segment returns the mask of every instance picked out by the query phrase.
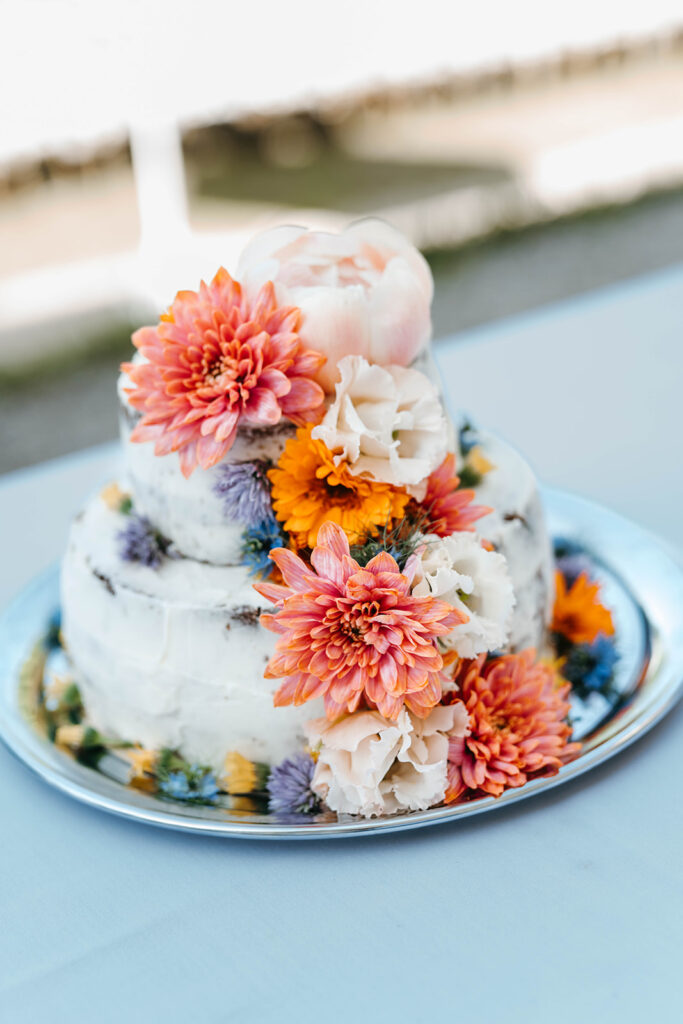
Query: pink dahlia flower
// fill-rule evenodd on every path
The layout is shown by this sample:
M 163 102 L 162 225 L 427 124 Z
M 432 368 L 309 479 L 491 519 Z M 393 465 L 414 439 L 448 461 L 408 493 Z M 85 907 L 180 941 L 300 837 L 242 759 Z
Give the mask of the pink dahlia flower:
M 423 718 L 441 699 L 440 671 L 443 664 L 435 640 L 467 619 L 467 615 L 432 597 L 415 597 L 409 592 L 415 564 L 412 558 L 402 574 L 396 561 L 386 552 L 379 553 L 363 568 L 350 556 L 348 539 L 340 526 L 328 521 L 321 527 L 309 567 L 289 549 L 277 548 L 270 554 L 280 570 L 285 585 L 255 583 L 255 590 L 278 606 L 276 613 L 262 616 L 263 625 L 280 635 L 265 677 L 286 679 L 275 695 L 275 705 L 301 704 L 318 697 L 324 697 L 327 717 L 333 719 L 344 711 L 354 712 L 363 700 L 388 719 L 396 719 L 404 707 Z
M 449 742 L 447 802 L 453 802 L 464 794 L 483 793 L 499 797 L 506 788 L 523 786 L 531 775 L 553 775 L 580 750 L 580 743 L 570 743 L 571 727 L 567 724 L 569 684 L 563 684 L 549 665 L 535 661 L 535 650 L 529 649 L 520 653 L 485 661 L 486 655 L 461 663 L 455 679 L 460 691 L 454 691 L 464 702 L 469 715 L 470 734 L 463 738 L 454 738 Z
M 202 282 L 198 292 L 180 291 L 157 327 L 145 327 L 133 334 L 133 342 L 146 361 L 122 364 L 134 387 L 126 389 L 132 405 L 144 414 L 130 437 L 135 442 L 154 441 L 157 456 L 179 451 L 182 473 L 188 478 L 198 464 L 205 470 L 218 463 L 232 446 L 239 425 L 268 426 L 278 423 L 283 415 L 301 424 L 321 405 L 324 397 L 321 387 L 311 379 L 318 372 L 326 357 L 304 346 L 298 334 L 302 314 L 295 306 L 278 307 L 272 283 L 266 282 L 251 302 L 246 298 L 240 285 L 221 267 L 209 285 Z
M 476 493 L 472 490 L 458 490 L 459 479 L 455 472 L 455 457 L 452 453 L 447 455 L 438 468 L 432 472 L 427 481 L 427 490 L 424 498 L 419 504 L 427 519 L 427 531 L 443 538 L 460 531 L 472 531 L 477 520 L 491 512 L 492 508 L 472 504 Z

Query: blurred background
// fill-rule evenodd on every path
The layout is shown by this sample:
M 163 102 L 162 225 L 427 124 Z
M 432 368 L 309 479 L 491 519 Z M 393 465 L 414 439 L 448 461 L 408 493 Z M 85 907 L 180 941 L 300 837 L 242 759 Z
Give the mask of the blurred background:
M 129 355 L 131 329 L 154 320 L 179 288 L 193 288 L 221 264 L 233 270 L 242 245 L 253 232 L 283 221 L 336 229 L 357 216 L 379 215 L 395 223 L 425 252 L 435 275 L 434 329 L 438 340 L 475 326 L 683 260 L 683 8 L 679 0 L 652 0 L 637 5 L 576 1 L 564 9 L 531 0 L 509 3 L 355 2 L 334 6 L 304 1 L 252 3 L 246 11 L 225 0 L 102 2 L 24 0 L 3 5 L 5 45 L 0 77 L 3 111 L 0 126 L 0 473 L 115 437 L 115 376 L 119 361 Z

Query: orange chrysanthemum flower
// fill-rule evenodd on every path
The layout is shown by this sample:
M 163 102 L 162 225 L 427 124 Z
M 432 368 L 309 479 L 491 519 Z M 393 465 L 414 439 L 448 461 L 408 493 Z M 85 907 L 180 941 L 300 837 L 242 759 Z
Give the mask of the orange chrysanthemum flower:
M 566 720 L 569 712 L 568 694 L 571 686 L 560 682 L 553 668 L 535 660 L 535 651 L 531 650 L 486 661 L 486 654 L 460 664 L 455 680 L 459 687 L 458 697 L 463 700 L 469 714 L 470 733 L 466 738 L 450 740 L 446 802 L 453 802 L 464 795 L 486 794 L 499 797 L 505 789 L 524 785 L 531 776 L 555 774 L 563 764 L 579 752 L 581 744 L 569 742 L 571 729 Z
M 614 634 L 614 626 L 611 613 L 599 600 L 600 587 L 599 583 L 591 581 L 587 573 L 581 573 L 569 589 L 562 572 L 556 571 L 556 594 L 551 629 L 577 644 L 592 643 L 600 633 L 609 636 Z
M 266 426 L 277 424 L 283 415 L 300 424 L 312 418 L 312 410 L 319 409 L 324 397 L 321 386 L 312 379 L 326 358 L 321 354 L 303 346 L 298 334 L 302 313 L 295 307 L 278 307 L 272 282 L 265 284 L 253 301 L 249 301 L 238 283 L 221 267 L 209 285 L 202 282 L 198 291 L 181 291 L 157 327 L 144 327 L 135 333 L 132 340 L 146 361 L 122 364 L 133 385 L 126 389 L 131 404 L 144 414 L 130 436 L 134 442 L 154 441 L 157 456 L 178 451 L 183 474 L 188 477 L 198 465 L 206 470 L 220 461 L 233 444 L 239 424 Z
M 288 441 L 276 467 L 268 473 L 272 486 L 273 510 L 299 548 L 315 546 L 319 530 L 326 520 L 340 525 L 351 543 L 356 543 L 402 516 L 410 497 L 404 490 L 368 477 L 353 475 L 345 462 L 335 463 L 333 454 L 323 441 L 311 437 L 312 426 L 308 425 L 299 429 L 295 438 Z
M 476 496 L 473 490 L 458 489 L 459 479 L 455 471 L 455 456 L 450 452 L 437 469 L 431 473 L 427 481 L 427 489 L 424 499 L 419 503 L 419 507 L 426 519 L 425 531 L 445 538 L 458 531 L 473 530 L 475 521 L 493 511 L 488 507 L 471 504 Z
M 327 716 L 332 719 L 345 711 L 354 712 L 364 700 L 386 717 L 395 720 L 404 706 L 421 718 L 440 701 L 442 660 L 435 639 L 449 632 L 468 616 L 432 596 L 414 597 L 410 589 L 417 558 L 413 555 L 403 571 L 386 551 L 379 553 L 363 568 L 351 557 L 348 538 L 339 525 L 328 521 L 320 529 L 318 545 L 311 554 L 311 567 L 289 549 L 277 548 L 270 555 L 282 573 L 285 586 L 268 583 L 254 584 L 256 591 L 278 606 L 275 613 L 261 616 L 262 624 L 279 635 L 275 654 L 266 668 L 265 677 L 285 679 L 275 696 L 275 705 L 299 705 L 318 697 L 324 697 Z

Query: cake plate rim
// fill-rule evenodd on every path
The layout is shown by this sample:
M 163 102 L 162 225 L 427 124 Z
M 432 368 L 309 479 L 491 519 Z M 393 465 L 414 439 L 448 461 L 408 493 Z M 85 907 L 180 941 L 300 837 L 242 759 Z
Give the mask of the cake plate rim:
M 250 821 L 245 813 L 198 806 L 183 806 L 137 791 L 73 760 L 38 733 L 22 711 L 19 702 L 19 672 L 47 623 L 50 601 L 55 608 L 60 563 L 54 564 L 24 587 L 0 615 L 0 739 L 17 758 L 49 785 L 86 805 L 131 820 L 168 829 L 226 838 L 291 839 L 351 838 L 410 830 L 450 822 L 511 806 L 570 781 L 599 766 L 646 734 L 674 707 L 683 694 L 683 613 L 675 610 L 683 608 L 683 565 L 675 548 L 638 525 L 599 504 L 565 491 L 543 487 L 542 494 L 551 534 L 579 541 L 618 576 L 632 596 L 635 584 L 650 643 L 640 683 L 632 696 L 587 739 L 586 749 L 555 776 L 535 779 L 516 789 L 508 789 L 498 798 L 488 797 L 465 803 L 370 819 L 347 817 L 291 823 L 267 815 Z

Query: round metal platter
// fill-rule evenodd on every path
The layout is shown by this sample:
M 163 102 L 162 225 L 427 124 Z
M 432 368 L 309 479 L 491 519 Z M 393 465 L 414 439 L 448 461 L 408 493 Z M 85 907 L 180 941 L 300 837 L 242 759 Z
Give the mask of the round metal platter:
M 329 813 L 285 817 L 245 808 L 243 800 L 219 807 L 179 803 L 126 786 L 126 765 L 113 754 L 106 754 L 95 768 L 83 765 L 55 746 L 31 719 L 21 687 L 22 669 L 59 605 L 59 570 L 57 565 L 26 588 L 0 618 L 0 737 L 14 754 L 49 784 L 92 807 L 156 826 L 234 838 L 292 839 L 353 837 L 423 827 L 505 807 L 573 779 L 610 758 L 644 734 L 672 708 L 683 692 L 683 568 L 666 546 L 639 527 L 604 508 L 569 494 L 545 489 L 544 498 L 551 534 L 578 542 L 594 562 L 594 573 L 603 585 L 603 599 L 613 612 L 619 654 L 612 702 L 595 693 L 586 701 L 572 701 L 573 736 L 583 741 L 582 753 L 553 777 L 535 779 L 518 789 L 509 789 L 499 798 L 484 798 L 450 806 L 368 820 Z

